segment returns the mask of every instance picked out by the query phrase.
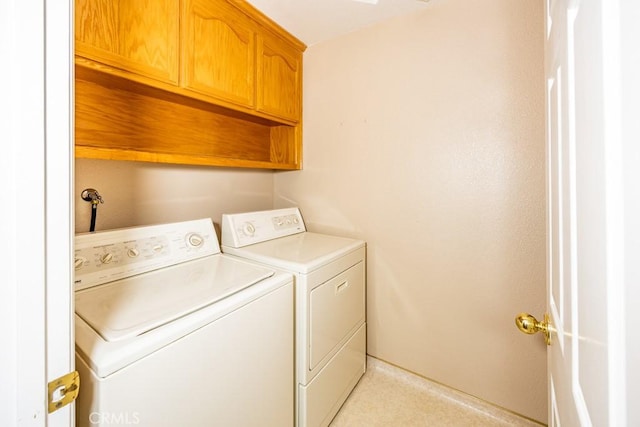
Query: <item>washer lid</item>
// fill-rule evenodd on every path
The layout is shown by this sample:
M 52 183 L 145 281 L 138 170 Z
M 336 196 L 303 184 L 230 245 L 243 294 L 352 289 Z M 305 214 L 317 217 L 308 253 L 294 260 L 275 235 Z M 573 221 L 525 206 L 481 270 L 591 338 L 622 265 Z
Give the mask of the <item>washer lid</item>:
M 107 341 L 115 341 L 137 336 L 213 303 L 265 279 L 274 275 L 273 271 L 221 255 L 215 255 L 188 262 L 76 292 L 75 301 L 75 312 Z
M 239 248 L 222 247 L 224 252 L 281 268 L 298 273 L 306 274 L 335 260 L 348 253 L 364 246 L 364 241 L 310 232 L 304 232 Z

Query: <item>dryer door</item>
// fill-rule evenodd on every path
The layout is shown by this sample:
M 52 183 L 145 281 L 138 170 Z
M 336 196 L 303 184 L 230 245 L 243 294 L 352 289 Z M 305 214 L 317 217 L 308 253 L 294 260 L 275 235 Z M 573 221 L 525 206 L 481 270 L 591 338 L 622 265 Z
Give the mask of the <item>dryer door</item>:
M 310 296 L 310 345 L 309 370 L 313 370 L 322 360 L 339 348 L 339 344 L 346 340 L 349 335 L 365 322 L 365 292 L 364 261 L 359 263 L 312 290 Z

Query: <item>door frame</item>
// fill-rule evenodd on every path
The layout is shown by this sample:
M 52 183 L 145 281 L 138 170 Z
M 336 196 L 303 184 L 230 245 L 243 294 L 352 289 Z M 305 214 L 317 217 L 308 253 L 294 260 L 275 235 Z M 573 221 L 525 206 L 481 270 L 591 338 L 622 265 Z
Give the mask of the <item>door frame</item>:
M 6 66 L 0 67 L 0 81 L 5 82 L 0 100 L 0 134 L 5 142 L 0 160 L 1 247 L 3 255 L 1 312 L 3 328 L 3 342 L 11 351 L 0 352 L 0 425 L 72 427 L 74 420 L 74 405 L 69 405 L 49 415 L 47 409 L 47 382 L 73 370 L 74 360 L 72 263 L 73 221 L 73 202 L 71 196 L 73 177 L 73 9 L 71 1 L 41 0 L 3 0 L 0 4 L 0 53 Z

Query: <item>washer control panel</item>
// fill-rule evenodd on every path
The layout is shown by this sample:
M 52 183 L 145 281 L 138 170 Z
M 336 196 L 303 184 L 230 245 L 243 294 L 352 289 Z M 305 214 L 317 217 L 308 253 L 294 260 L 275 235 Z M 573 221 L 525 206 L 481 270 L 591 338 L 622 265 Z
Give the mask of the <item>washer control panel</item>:
M 79 290 L 176 264 L 209 255 L 220 253 L 220 249 L 211 218 L 176 223 L 127 228 L 90 233 L 76 234 L 75 239 L 75 254 L 74 258 L 75 278 L 75 289 Z
M 236 214 L 224 214 L 222 217 L 222 245 L 230 247 L 237 248 L 306 231 L 305 225 L 300 212 L 298 208 L 287 208 L 283 209 L 242 213 Z

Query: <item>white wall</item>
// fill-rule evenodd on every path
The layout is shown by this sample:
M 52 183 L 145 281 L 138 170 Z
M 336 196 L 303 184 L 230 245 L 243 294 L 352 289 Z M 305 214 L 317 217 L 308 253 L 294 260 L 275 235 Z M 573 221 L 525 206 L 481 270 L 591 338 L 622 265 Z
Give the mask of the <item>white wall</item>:
M 477 2 L 451 0 L 433 3 L 427 10 L 380 24 L 309 48 L 304 55 L 304 171 L 275 174 L 275 207 L 299 205 L 311 230 L 364 238 L 368 243 L 368 352 L 372 355 L 534 419 L 546 422 L 546 353 L 542 338 L 519 334 L 513 320 L 520 310 L 541 316 L 545 307 L 545 232 L 543 3 L 538 1 L 488 0 Z
M 80 196 L 84 188 L 95 188 L 100 194 L 106 203 L 98 205 L 96 231 L 116 228 L 188 220 L 209 217 L 219 226 L 222 214 L 226 213 L 268 209 L 272 208 L 273 190 L 273 172 L 263 171 L 170 165 L 135 162 L 76 159 L 74 200 L 76 205 L 75 232 L 89 232 L 92 203 L 83 201 Z

